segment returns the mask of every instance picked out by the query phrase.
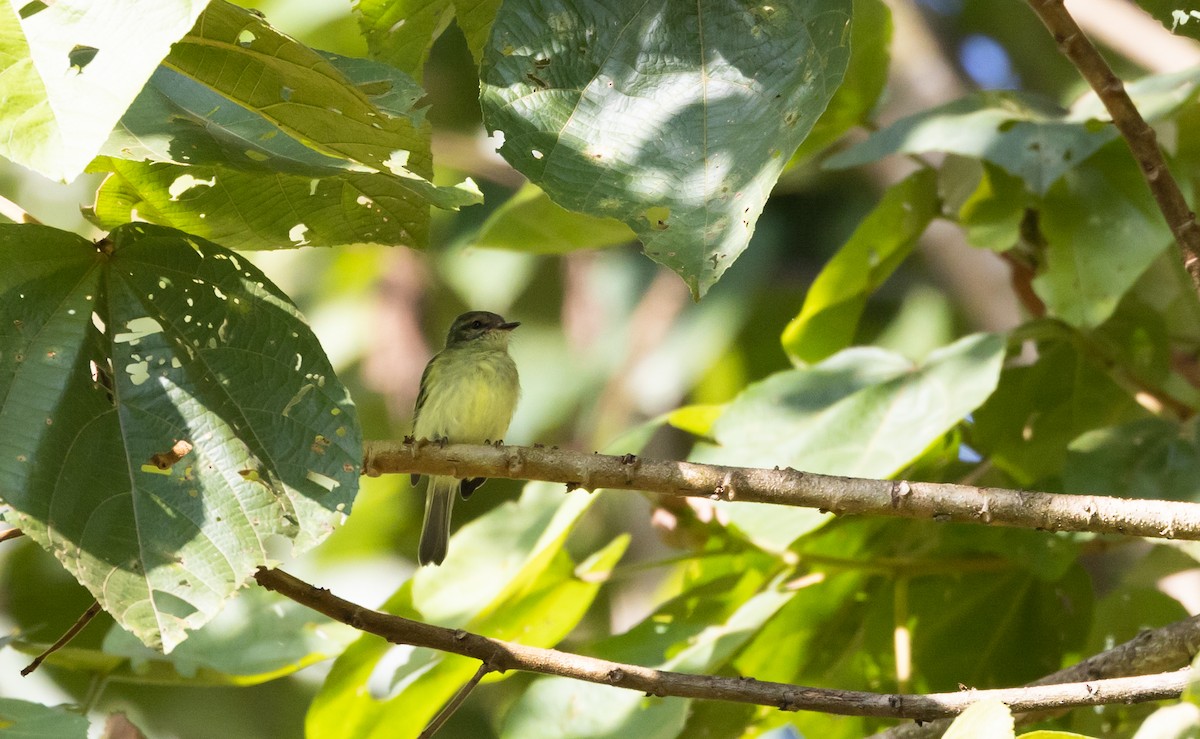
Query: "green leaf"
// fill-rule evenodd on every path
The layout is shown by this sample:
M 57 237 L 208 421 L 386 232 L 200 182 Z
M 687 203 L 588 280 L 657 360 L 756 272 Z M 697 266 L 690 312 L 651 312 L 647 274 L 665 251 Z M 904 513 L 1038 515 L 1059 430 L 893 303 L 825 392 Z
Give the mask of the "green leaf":
M 259 15 L 221 0 L 213 0 L 190 33 L 175 44 L 163 64 L 220 94 L 229 102 L 254 113 L 319 152 L 359 163 L 367 170 L 425 177 L 430 174 L 426 134 L 408 117 L 382 114 L 363 90 L 350 83 L 329 59 L 272 28 Z
M 501 733 L 502 737 L 606 737 L 627 736 L 668 738 L 678 736 L 689 713 L 690 700 L 675 698 L 647 698 L 637 693 L 604 685 L 557 677 L 537 679 L 511 709 Z M 764 623 L 795 597 L 795 591 L 783 591 L 770 587 L 742 602 L 730 598 L 734 610 L 722 623 L 696 624 L 703 629 L 689 637 L 680 651 L 656 666 L 662 669 L 703 674 L 711 673 L 723 665 L 755 635 Z M 659 638 L 675 624 L 660 611 L 642 623 L 658 632 Z M 596 651 L 604 658 L 621 659 L 602 645 Z M 616 639 L 614 643 L 636 642 L 636 639 Z
M 471 181 L 450 188 L 431 184 L 430 128 L 416 104 L 424 93 L 409 76 L 382 63 L 316 52 L 275 31 L 256 15 L 217 1 L 159 69 L 125 116 L 91 170 L 115 173 L 101 186 L 91 217 L 107 229 L 132 220 L 147 220 L 174 227 L 242 249 L 269 249 L 302 245 L 395 244 L 423 247 L 428 241 L 429 205 L 452 210 L 480 202 L 482 197 Z M 245 70 L 243 77 L 221 71 L 222 67 Z
M 132 224 L 118 228 L 98 247 L 70 234 L 38 226 L 0 226 L 0 248 L 7 266 L 0 283 L 0 488 L 9 507 L 4 517 L 54 554 L 120 624 L 147 644 L 170 652 L 192 630 L 209 621 L 258 566 L 270 563 L 276 538 L 303 552 L 323 540 L 354 499 L 361 461 L 361 438 L 352 403 L 295 307 L 259 270 L 220 246 L 162 227 Z
M 1172 242 L 1172 234 L 1125 145 L 1118 142 L 1073 170 L 1047 193 L 1041 207 L 1041 229 L 1046 239 L 1045 264 L 1033 281 L 1034 292 L 1045 302 L 1050 313 L 1077 327 L 1092 328 L 1104 322 L 1115 310 L 1122 296 L 1133 286 L 1144 271 Z
M 1069 443 L 1085 431 L 1144 417 L 1146 412 L 1120 387 L 1114 383 L 1092 357 L 1084 355 L 1067 342 L 1053 342 L 1040 346 L 1037 362 L 1032 365 L 1012 367 L 1002 373 L 996 392 L 974 415 L 975 422 L 971 427 L 971 445 L 998 467 L 1013 477 L 1020 486 L 1034 486 L 1037 482 L 1061 475 Z
M 625 221 L 644 243 L 646 255 L 680 273 L 696 298 L 703 295 L 747 245 L 765 201 L 786 161 L 810 130 L 841 81 L 849 56 L 850 0 L 804 0 L 749 9 L 733 3 L 682 4 L 663 0 L 641 5 L 607 5 L 589 0 L 527 0 L 504 3 L 498 11 L 481 70 L 481 101 L 488 130 L 503 132 L 502 156 L 567 209 Z
M 105 672 L 107 679 L 160 684 L 174 682 L 191 685 L 252 685 L 288 675 L 312 664 L 337 656 L 359 635 L 359 631 L 260 588 L 250 588 L 233 601 L 210 623 L 195 632 L 167 657 L 148 648 L 123 629 L 114 628 L 104 637 L 103 652 L 128 661 L 128 666 L 120 672 Z
M 602 218 L 569 211 L 554 203 L 547 195 L 534 185 L 528 183 L 491 213 L 471 242 L 474 246 L 507 249 L 542 254 L 557 254 L 583 249 L 597 248 L 632 242 L 635 236 L 628 226 L 612 218 Z
M 579 493 L 563 496 L 560 486 L 531 482 L 518 502 L 506 503 L 461 528 L 452 538 L 447 559 L 441 567 L 421 570 L 381 608 L 386 612 L 536 646 L 553 646 L 579 622 L 627 543 L 621 537 L 578 568 L 562 550 L 568 534 L 598 496 Z M 379 637 L 364 635 L 335 661 L 332 671 L 311 705 L 306 721 L 307 732 L 314 736 L 380 737 L 416 734 L 478 669 L 478 661 L 422 648 L 394 647 Z M 386 688 L 368 690 L 368 681 L 386 681 Z M 401 659 L 380 665 L 394 648 Z
M 276 172 L 322 176 L 369 169 L 357 161 L 317 150 L 314 145 L 269 116 L 268 110 L 247 108 L 231 98 L 232 92 L 212 87 L 165 66 L 157 69 L 103 147 L 102 153 L 117 158 L 195 165 L 214 164 L 255 172 Z M 332 68 L 327 75 L 339 74 L 341 84 L 362 94 L 376 110 L 375 117 L 387 116 L 406 119 L 421 130 L 426 141 L 417 142 L 423 175 L 428 175 L 428 129 L 424 121 L 424 110 L 415 106 L 425 93 L 415 81 L 398 70 L 376 62 L 317 52 Z M 310 77 L 290 75 L 283 82 L 298 88 L 311 83 Z
M 916 154 L 937 151 L 984 159 L 1023 179 L 1032 192 L 1043 195 L 1065 173 L 1119 136 L 1103 109 L 1093 94 L 1083 96 L 1070 111 L 1064 111 L 1045 100 L 1027 93 L 990 91 L 972 94 L 959 100 L 909 116 L 871 135 L 868 139 L 827 159 L 825 165 L 830 168 L 847 168 L 863 165 L 896 153 Z M 1147 77 L 1127 85 L 1127 90 L 1148 121 L 1155 121 L 1171 114 L 1196 95 L 1200 71 L 1193 69 L 1182 72 Z
M 410 187 L 411 180 L 379 174 L 350 173 L 320 178 L 285 174 L 256 174 L 218 166 L 188 166 L 109 159 L 97 161 L 97 166 L 112 173 L 100 186 L 91 216 L 99 226 L 110 229 L 134 220 L 151 221 L 223 243 L 231 248 L 248 250 L 290 248 L 301 246 L 338 246 L 362 243 L 422 247 L 428 243 L 429 209 L 420 192 Z
M 20 700 L 0 697 L 0 736 L 24 739 L 87 739 L 89 724 L 87 717 L 75 712 Z
M 1030 199 L 1021 180 L 989 162 L 984 162 L 979 184 L 958 210 L 958 222 L 964 229 L 968 240 L 972 245 L 997 251 L 1006 251 L 1018 243 L 1020 238 L 1020 226 Z
M 821 151 L 836 141 L 851 128 L 867 121 L 887 82 L 893 27 L 891 11 L 882 0 L 854 0 L 849 63 L 842 84 L 838 87 L 828 105 L 792 158 L 793 164 Z
M 728 408 L 712 429 L 720 447 L 701 447 L 693 457 L 699 461 L 760 467 L 787 466 L 812 472 L 865 477 L 886 477 L 898 471 L 985 401 L 995 388 L 1006 348 L 1002 335 L 976 334 L 933 352 L 919 366 L 900 356 L 874 348 L 850 348 L 813 367 L 781 372 L 747 388 Z M 816 511 L 755 504 L 721 504 L 733 524 L 760 546 L 777 552 L 827 519 Z
M 33 3 L 5 4 L 0 10 L 0 73 L 4 77 L 5 104 L 0 115 L 0 154 L 49 178 L 68 181 L 78 176 L 98 151 L 112 129 L 171 47 L 192 25 L 207 3 L 203 0 L 169 0 L 149 4 L 132 0 L 114 0 L 100 4 L 47 3 L 25 12 Z
M 851 343 L 867 299 L 892 273 L 909 254 L 919 237 L 938 212 L 940 203 L 937 193 L 937 177 L 935 171 L 922 169 L 890 188 L 875 208 L 862 222 L 812 283 L 800 313 L 787 326 L 782 335 L 783 347 L 794 362 L 814 362 L 822 360 Z
M 946 739 L 1015 739 L 1015 724 L 1012 714 L 1004 703 L 994 699 L 986 699 L 973 704 L 954 720 L 943 736 Z
M 486 40 L 501 0 L 359 0 L 353 7 L 372 57 L 383 60 L 415 76 L 420 76 L 434 41 L 446 26 L 452 14 L 464 36 L 476 63 L 480 62 Z
M 500 735 L 504 739 L 556 739 L 567 736 L 577 739 L 615 739 L 619 737 L 637 737 L 641 739 L 673 739 L 679 736 L 686 722 L 691 701 L 686 699 L 647 697 L 640 693 L 605 685 L 562 678 L 542 678 L 530 685 L 509 712 Z
M 1096 429 L 1080 436 L 1071 442 L 1064 472 L 1064 491 L 1073 494 L 1106 495 L 1137 498 L 1200 501 L 1200 450 L 1197 446 L 1194 429 L 1182 429 L 1178 423 L 1158 418 L 1147 418 L 1120 425 Z
M 910 614 L 915 674 L 919 676 L 921 690 L 950 690 L 960 683 L 976 687 L 1002 687 L 1027 682 L 1060 668 L 1064 656 L 1081 648 L 1086 640 L 1093 604 L 1090 577 L 1076 562 L 1062 578 L 1050 582 L 1023 570 L 966 573 L 953 577 L 923 577 L 913 579 L 909 587 L 908 604 Z M 881 605 L 875 626 L 886 633 L 894 618 L 889 602 Z

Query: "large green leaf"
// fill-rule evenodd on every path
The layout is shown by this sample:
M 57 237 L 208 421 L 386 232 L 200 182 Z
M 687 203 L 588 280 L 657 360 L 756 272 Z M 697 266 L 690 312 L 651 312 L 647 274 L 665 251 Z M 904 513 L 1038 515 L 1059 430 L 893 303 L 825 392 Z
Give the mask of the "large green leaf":
M 256 172 L 279 172 L 318 176 L 371 169 L 344 154 L 325 153 L 273 115 L 271 106 L 247 107 L 248 102 L 235 99 L 236 91 L 229 82 L 219 89 L 163 65 L 157 69 L 103 146 L 102 153 L 119 158 L 183 164 L 217 164 Z M 416 154 L 409 159 L 423 176 L 429 175 L 428 129 L 424 121 L 424 109 L 416 106 L 425 93 L 415 81 L 397 69 L 372 61 L 316 52 L 330 67 L 321 78 L 284 68 L 283 83 L 298 89 L 316 84 L 323 88 L 334 81 L 364 96 L 376 110 L 375 117 L 404 118 L 421 132 L 421 140 L 412 141 Z
M 1095 328 L 1111 316 L 1123 295 L 1135 284 L 1144 270 L 1172 243 L 1172 235 L 1139 170 L 1123 143 L 1116 143 L 1070 171 L 1046 194 L 1041 207 L 1041 228 L 1046 240 L 1045 263 L 1032 285 L 1051 314 L 1079 327 Z
M 1042 99 L 1025 93 L 991 91 L 972 94 L 959 100 L 909 116 L 871 135 L 868 139 L 826 160 L 826 167 L 838 168 L 859 166 L 896 153 L 948 152 L 985 159 L 1022 178 L 1033 193 L 1043 194 L 1065 173 L 1119 136 L 1114 126 L 1101 124 L 1109 118 L 1093 94 L 1085 95 L 1067 112 Z M 1200 72 L 1194 69 L 1176 73 L 1147 77 L 1126 86 L 1146 120 L 1156 120 L 1169 115 L 1196 95 Z
M 700 461 L 758 467 L 789 466 L 811 472 L 868 477 L 887 477 L 898 471 L 985 401 L 997 385 L 1006 342 L 1000 335 L 976 334 L 935 351 L 919 366 L 896 354 L 873 348 L 852 348 L 809 368 L 780 372 L 746 389 L 714 424 L 712 433 L 720 446 L 702 446 L 692 457 Z M 757 544 L 773 551 L 784 548 L 802 534 L 825 521 L 826 516 L 815 511 L 756 504 L 723 504 L 733 523 Z
M 88 735 L 89 723 L 87 717 L 78 713 L 20 700 L 0 697 L 0 736 L 24 739 L 85 739 Z
M 939 210 L 936 172 L 922 169 L 890 188 L 876 207 L 860 224 L 847 241 L 823 269 L 810 287 L 799 315 L 790 322 L 783 332 L 782 341 L 785 351 L 796 362 L 817 362 L 850 345 L 867 299 L 892 273 L 909 254 L 920 236 Z
M 214 0 L 187 35 L 174 45 L 164 65 L 219 93 L 231 103 L 254 113 L 319 152 L 359 163 L 366 170 L 425 177 L 430 174 L 426 135 L 421 132 L 418 124 L 408 117 L 382 114 L 363 90 L 350 83 L 329 59 L 272 28 L 261 16 L 221 0 Z
M 43 3 L 18 1 L 0 6 L 0 73 L 4 80 L 4 105 L 0 113 L 0 154 L 52 179 L 72 180 L 82 172 L 169 49 L 191 27 L 208 0 L 163 0 L 159 2 L 115 0 L 99 3 L 77 0 Z
M 178 228 L 241 249 L 369 243 L 423 247 L 428 239 L 429 205 L 453 209 L 479 202 L 482 196 L 469 180 L 458 187 L 438 187 L 431 184 L 430 128 L 417 104 L 424 91 L 405 73 L 379 62 L 316 52 L 279 33 L 254 14 L 219 1 L 207 10 L 193 31 L 178 44 L 120 122 L 92 170 L 114 172 L 101 186 L 91 217 L 108 229 L 131 220 L 146 220 Z M 243 69 L 244 76 L 228 73 L 225 69 Z
M 644 243 L 646 255 L 680 273 L 696 297 L 701 297 L 747 246 L 764 203 L 785 163 L 816 121 L 841 81 L 849 55 L 850 0 L 796 0 L 751 8 L 729 0 L 708 0 L 698 3 L 657 2 L 613 5 L 587 0 L 518 0 L 501 6 L 485 53 L 481 76 L 481 99 L 487 129 L 504 134 L 500 154 L 565 208 L 625 221 Z
M 303 551 L 324 539 L 353 500 L 361 462 L 361 440 L 353 405 L 295 307 L 260 271 L 222 247 L 167 228 L 134 223 L 118 228 L 98 246 L 66 233 L 39 226 L 0 226 L 0 248 L 7 266 L 0 280 L 0 491 L 10 507 L 4 517 L 53 553 L 119 623 L 147 644 L 169 651 L 192 629 L 208 622 L 258 566 L 269 563 L 278 538 Z
M 420 75 L 434 41 L 445 27 L 451 15 L 464 35 L 475 60 L 479 63 L 500 0 L 358 0 L 353 6 L 372 56 L 385 61 L 415 76 Z

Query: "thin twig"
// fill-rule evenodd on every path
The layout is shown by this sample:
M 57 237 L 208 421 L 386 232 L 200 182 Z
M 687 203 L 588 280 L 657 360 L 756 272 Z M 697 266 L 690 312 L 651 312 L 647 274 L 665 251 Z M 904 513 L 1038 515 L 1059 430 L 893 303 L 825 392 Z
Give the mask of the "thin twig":
M 1157 203 L 1182 252 L 1184 265 L 1192 279 L 1194 288 L 1200 293 L 1200 228 L 1175 179 L 1170 172 L 1158 146 L 1156 133 L 1141 116 L 1122 83 L 1079 27 L 1065 7 L 1062 0 L 1026 0 L 1055 39 L 1061 53 L 1072 62 L 1105 106 L 1136 160 Z
M 549 448 L 450 444 L 445 446 L 407 441 L 367 441 L 363 468 L 368 475 L 411 473 L 534 480 L 566 483 L 568 489 L 626 489 L 681 496 L 815 508 L 841 515 L 858 514 L 996 525 L 1051 531 L 1077 531 L 1147 537 L 1200 540 L 1200 503 L 1117 498 L 1092 495 L 1066 495 L 950 484 L 840 477 L 783 469 L 743 468 L 641 458 L 630 455 L 620 457 Z
M 670 672 L 494 639 L 461 630 L 443 628 L 364 608 L 302 581 L 282 571 L 260 568 L 254 576 L 259 584 L 331 618 L 394 643 L 435 649 L 478 659 L 496 671 L 517 670 L 559 676 L 643 692 L 651 696 L 718 700 L 768 706 L 787 711 L 805 710 L 836 714 L 926 720 L 956 715 L 975 702 L 986 699 L 1000 700 L 1016 712 L 1119 703 L 1131 703 L 1178 698 L 1191 679 L 1191 670 L 1128 678 L 998 690 L 971 690 L 925 695 L 878 694 L 861 691 L 825 689 L 740 678 Z
M 492 671 L 489 665 L 484 661 L 471 679 L 460 688 L 454 696 L 430 722 L 420 734 L 417 739 L 431 739 L 444 724 L 458 709 L 486 674 Z
M 23 531 L 17 528 L 10 528 L 0 532 L 0 542 L 9 541 L 7 540 L 15 539 L 24 535 Z
M 37 669 L 46 658 L 66 645 L 102 610 L 98 601 L 93 603 L 61 637 L 40 654 L 27 666 L 19 672 L 23 676 L 27 676 Z

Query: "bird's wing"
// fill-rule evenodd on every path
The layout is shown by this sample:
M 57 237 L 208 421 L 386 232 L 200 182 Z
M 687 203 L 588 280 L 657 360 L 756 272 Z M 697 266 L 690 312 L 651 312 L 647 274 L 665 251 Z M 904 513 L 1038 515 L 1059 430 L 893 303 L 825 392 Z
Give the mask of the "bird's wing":
M 440 354 L 434 356 L 427 364 L 422 374 L 419 386 L 419 390 L 413 414 L 414 432 L 417 420 L 428 395 L 428 382 L 431 369 L 437 360 Z M 418 484 L 421 476 L 415 473 L 410 476 L 411 484 L 414 486 Z

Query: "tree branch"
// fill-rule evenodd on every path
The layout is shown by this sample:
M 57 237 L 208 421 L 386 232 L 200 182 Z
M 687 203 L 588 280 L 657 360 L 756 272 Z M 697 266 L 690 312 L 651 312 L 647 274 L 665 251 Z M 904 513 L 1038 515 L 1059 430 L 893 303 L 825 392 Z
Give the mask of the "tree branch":
M 1141 632 L 1134 638 L 1113 648 L 1095 655 L 1072 666 L 1046 676 L 1028 684 L 1034 686 L 1059 683 L 1153 674 L 1187 667 L 1200 649 L 1200 616 L 1193 616 L 1160 628 Z M 934 739 L 942 736 L 951 723 L 943 719 L 919 724 L 902 724 L 876 735 L 874 739 Z M 1016 716 L 1018 724 L 1029 724 L 1049 717 L 1041 713 L 1028 713 Z
M 366 441 L 364 464 L 365 474 L 410 473 L 537 480 L 566 483 L 569 489 L 632 489 L 669 495 L 816 508 L 842 515 L 857 514 L 975 523 L 1055 531 L 1079 531 L 1149 537 L 1200 540 L 1200 503 L 1031 492 L 953 484 L 865 479 L 813 474 L 788 468 L 770 470 L 591 454 L 553 448 L 449 444 L 445 446 L 407 441 Z
M 1200 228 L 1175 179 L 1170 172 L 1159 149 L 1155 132 L 1140 115 L 1121 82 L 1081 30 L 1065 7 L 1062 0 L 1026 0 L 1054 38 L 1060 51 L 1074 64 L 1105 106 L 1140 167 L 1154 197 L 1183 254 L 1184 265 L 1192 279 L 1194 287 L 1200 292 Z
M 443 628 L 363 608 L 278 570 L 259 569 L 255 576 L 259 584 L 331 618 L 394 643 L 430 648 L 474 658 L 496 671 L 517 670 L 560 676 L 639 691 L 651 695 L 717 700 L 770 706 L 789 711 L 807 710 L 835 714 L 928 720 L 955 715 L 979 700 L 998 699 L 1018 712 L 1125 702 L 1130 703 L 1178 698 L 1190 680 L 1191 670 L 1144 676 L 1021 688 L 918 695 L 879 694 L 860 691 L 822 689 L 756 680 L 670 672 L 493 639 L 461 630 Z

